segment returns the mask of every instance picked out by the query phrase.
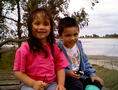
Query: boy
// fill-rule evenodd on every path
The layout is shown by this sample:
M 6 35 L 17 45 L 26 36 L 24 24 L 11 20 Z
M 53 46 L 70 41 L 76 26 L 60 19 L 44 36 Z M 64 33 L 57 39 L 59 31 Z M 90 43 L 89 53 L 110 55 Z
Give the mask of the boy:
M 100 89 L 101 89 L 103 84 L 103 80 L 95 75 L 95 69 L 93 69 L 91 64 L 90 64 L 86 55 L 83 51 L 82 45 L 80 40 L 78 40 L 79 28 L 78 24 L 77 24 L 76 20 L 70 17 L 66 17 L 62 19 L 61 19 L 59 23 L 58 29 L 59 29 L 58 31 L 59 35 L 62 40 L 57 41 L 57 45 L 61 48 L 68 60 L 70 64 L 65 70 L 66 72 L 66 80 L 65 87 L 70 90 L 84 90 L 87 85 L 94 85 L 98 87 Z

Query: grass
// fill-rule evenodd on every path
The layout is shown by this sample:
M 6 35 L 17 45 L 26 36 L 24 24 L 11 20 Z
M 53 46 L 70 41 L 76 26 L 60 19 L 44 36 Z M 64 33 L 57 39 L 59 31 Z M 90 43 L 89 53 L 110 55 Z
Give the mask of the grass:
M 110 70 L 100 66 L 94 65 L 93 64 L 93 68 L 95 68 L 97 72 L 96 71 L 97 76 L 101 77 L 104 81 L 105 85 L 105 87 L 109 88 L 111 90 L 118 90 L 118 71 L 114 70 Z M 15 51 L 9 51 L 11 52 L 7 52 L 3 54 L 2 53 L 2 58 L 0 60 L 0 72 L 12 72 L 13 70 L 13 65 L 14 59 Z
M 93 65 L 93 68 L 95 68 L 97 72 L 96 71 L 97 76 L 101 77 L 104 81 L 105 87 L 109 88 L 111 90 L 118 90 L 118 71 L 114 70 L 110 70 L 100 66 Z

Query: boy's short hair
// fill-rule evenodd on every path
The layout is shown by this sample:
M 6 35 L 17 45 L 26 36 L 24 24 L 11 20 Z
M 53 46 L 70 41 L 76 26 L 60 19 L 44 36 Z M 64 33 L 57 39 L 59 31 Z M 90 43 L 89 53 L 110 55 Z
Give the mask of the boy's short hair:
M 61 19 L 60 20 L 58 26 L 58 31 L 59 35 L 62 35 L 63 31 L 64 28 L 73 27 L 78 27 L 78 31 L 79 29 L 79 27 L 75 19 L 70 17 L 66 17 Z

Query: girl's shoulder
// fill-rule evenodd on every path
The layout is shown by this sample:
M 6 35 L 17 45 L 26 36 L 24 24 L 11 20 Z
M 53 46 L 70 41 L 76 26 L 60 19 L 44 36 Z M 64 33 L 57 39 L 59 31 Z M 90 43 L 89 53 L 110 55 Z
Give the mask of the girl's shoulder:
M 54 50 L 56 53 L 62 51 L 60 47 L 55 43 L 54 45 L 53 43 L 54 49 Z
M 23 42 L 19 48 L 18 49 L 18 50 L 23 51 L 29 51 L 29 46 L 28 42 Z
M 58 48 L 59 48 L 57 44 L 55 42 L 53 45 L 55 49 Z

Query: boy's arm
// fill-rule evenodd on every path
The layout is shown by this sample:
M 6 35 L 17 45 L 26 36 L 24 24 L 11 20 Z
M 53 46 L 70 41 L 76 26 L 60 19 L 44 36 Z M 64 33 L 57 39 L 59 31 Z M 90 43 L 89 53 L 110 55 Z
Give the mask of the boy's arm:
M 83 55 L 84 53 L 84 57 L 83 60 L 84 58 L 85 68 L 85 73 L 91 77 L 96 76 L 95 71 L 96 73 L 96 70 L 92 68 L 92 64 L 88 61 L 88 58 L 84 52 Z
M 102 85 L 104 85 L 104 82 L 100 77 L 96 76 L 95 71 L 96 73 L 96 70 L 92 68 L 92 64 L 88 61 L 88 57 L 87 56 L 84 52 L 82 46 L 81 41 L 77 42 L 81 44 L 78 45 L 80 45 L 82 53 L 83 60 L 85 65 L 85 74 L 91 77 L 92 82 L 95 80 L 99 81 L 101 84 Z
M 96 73 L 96 70 L 92 68 L 92 64 L 88 61 L 88 58 L 86 54 L 84 53 L 81 41 L 79 39 L 79 42 L 78 42 L 81 48 L 80 48 L 81 50 L 81 54 L 83 61 L 85 65 L 85 74 L 91 77 L 96 76 L 95 71 Z
M 96 70 L 92 68 L 92 64 L 88 61 L 88 58 L 84 52 L 83 54 L 84 58 L 83 58 L 85 65 L 85 73 L 91 77 L 96 76 L 95 71 L 96 73 Z

